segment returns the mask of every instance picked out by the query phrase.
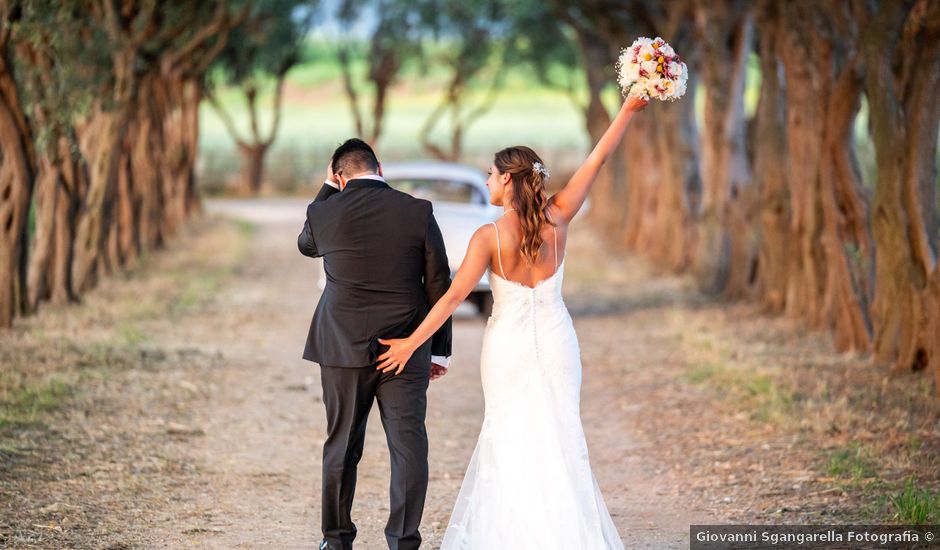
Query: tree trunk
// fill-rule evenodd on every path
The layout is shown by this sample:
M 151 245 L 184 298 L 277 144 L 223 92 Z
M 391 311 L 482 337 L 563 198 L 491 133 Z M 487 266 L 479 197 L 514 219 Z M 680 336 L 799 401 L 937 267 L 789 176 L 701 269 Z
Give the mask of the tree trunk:
M 55 248 L 56 227 L 58 207 L 58 202 L 61 198 L 61 171 L 55 154 L 40 154 L 35 196 L 35 231 L 31 240 L 28 273 L 28 298 L 30 310 L 35 311 L 40 301 L 50 297 L 52 285 L 52 274 L 49 268 Z
M 196 184 L 195 165 L 198 154 L 199 134 L 200 130 L 199 121 L 199 108 L 202 98 L 201 87 L 196 80 L 192 79 L 183 82 L 180 104 L 181 108 L 179 124 L 181 129 L 180 152 L 176 166 L 175 177 L 185 185 L 184 204 L 184 210 L 187 217 L 193 216 L 202 212 L 201 198 Z
M 115 83 L 111 111 L 98 110 L 93 116 L 97 123 L 89 125 L 89 131 L 94 132 L 94 151 L 89 168 L 89 186 L 80 212 L 76 232 L 76 243 L 72 277 L 75 290 L 82 292 L 90 287 L 99 264 L 101 251 L 113 247 L 111 234 L 116 178 L 130 111 L 130 103 L 136 92 L 136 77 L 134 73 L 135 50 L 124 50 L 114 55 Z
M 828 74 L 822 74 L 816 64 L 806 63 L 807 55 L 815 55 L 814 33 L 811 38 L 807 33 L 813 30 L 816 23 L 813 8 L 805 3 L 792 3 L 785 6 L 781 48 L 786 84 L 787 112 L 787 149 L 788 153 L 787 178 L 790 184 L 791 217 L 789 231 L 787 290 L 785 299 L 787 316 L 804 320 L 813 328 L 822 328 L 821 315 L 821 298 L 825 291 L 824 252 L 820 244 L 820 236 L 823 224 L 819 196 L 819 174 L 823 148 L 823 123 L 829 83 Z
M 694 111 L 694 101 L 690 98 L 684 98 L 683 102 L 658 111 L 655 118 L 659 162 L 662 170 L 660 180 L 655 182 L 654 191 L 657 195 L 657 202 L 650 233 L 652 242 L 648 252 L 650 259 L 659 267 L 674 272 L 681 272 L 689 265 L 691 248 L 694 237 L 694 217 L 692 195 L 700 185 L 697 167 L 697 146 Z M 689 87 L 694 88 L 694 80 Z
M 117 167 L 113 205 L 113 217 L 110 225 L 108 251 L 106 258 L 109 272 L 118 272 L 127 267 L 131 267 L 138 257 L 140 252 L 137 228 L 137 222 L 140 212 L 140 201 L 134 168 L 131 164 L 130 152 L 134 146 L 136 135 L 136 123 L 133 118 L 128 123 L 124 138 L 121 142 Z
M 785 167 L 787 159 L 785 132 L 785 113 L 786 109 L 784 83 L 781 64 L 779 58 L 779 46 L 781 29 L 780 6 L 776 0 L 766 0 L 760 4 L 757 14 L 757 23 L 759 30 L 759 51 L 761 67 L 761 82 L 760 95 L 755 115 L 754 164 L 754 183 L 760 195 L 760 223 L 761 231 L 759 244 L 756 291 L 764 308 L 769 312 L 778 313 L 784 309 L 787 285 L 788 245 L 789 240 L 788 227 L 791 215 Z
M 718 3 L 696 4 L 695 18 L 703 45 L 701 71 L 705 87 L 704 122 L 701 136 L 702 142 L 701 172 L 703 189 L 701 214 L 699 222 L 700 236 L 694 258 L 694 271 L 701 287 L 708 292 L 724 292 L 730 297 L 742 297 L 747 290 L 755 254 L 749 228 L 750 213 L 744 211 L 743 191 L 751 179 L 745 144 L 746 129 L 743 110 L 743 94 L 747 60 L 750 48 L 752 26 L 746 3 L 733 0 L 725 0 Z
M 865 87 L 869 100 L 871 128 L 877 159 L 877 179 L 872 207 L 872 229 L 877 248 L 875 267 L 877 284 L 872 309 L 874 329 L 874 354 L 876 362 L 892 364 L 892 370 L 933 368 L 940 381 L 940 358 L 938 354 L 940 289 L 937 258 L 939 237 L 934 229 L 937 213 L 935 156 L 940 108 L 936 99 L 936 90 L 940 82 L 940 7 L 935 3 L 919 1 L 910 3 L 880 2 L 864 35 L 867 69 Z
M 830 41 L 822 36 L 817 43 L 821 66 L 831 66 L 834 70 L 830 79 L 833 85 L 824 120 L 824 154 L 820 169 L 820 198 L 823 215 L 823 231 L 821 237 L 826 259 L 825 272 L 826 282 L 821 305 L 821 317 L 834 331 L 836 349 L 843 351 L 853 350 L 869 351 L 871 332 L 869 312 L 870 296 L 872 289 L 872 245 L 867 227 L 867 204 L 862 191 L 860 174 L 855 157 L 854 123 L 860 105 L 861 77 L 854 47 L 857 37 L 834 35 Z M 849 50 L 839 55 L 836 48 Z M 833 11 L 839 9 L 832 3 Z
M 624 158 L 625 177 L 614 179 L 614 190 L 624 189 L 628 198 L 619 200 L 615 207 L 626 208 L 621 219 L 615 216 L 610 223 L 619 223 L 623 228 L 620 232 L 622 236 L 622 243 L 629 249 L 641 254 L 648 254 L 655 245 L 655 236 L 659 198 L 660 182 L 663 178 L 663 166 L 661 153 L 655 146 L 659 139 L 660 128 L 657 123 L 656 113 L 640 112 L 630 122 L 630 130 L 624 138 L 620 154 Z
M 74 244 L 75 226 L 81 202 L 80 198 L 84 195 L 86 173 L 70 155 L 61 166 L 60 185 L 57 190 L 55 227 L 53 253 L 50 269 L 50 300 L 55 303 L 77 302 L 77 295 L 72 284 L 71 269 L 74 253 Z
M 261 188 L 265 157 L 268 148 L 267 144 L 251 143 L 253 144 L 240 144 L 239 149 L 242 164 L 241 171 L 241 191 L 244 196 L 256 196 L 259 192 Z
M 26 312 L 27 302 L 26 298 L 27 280 L 26 276 L 27 230 L 29 208 L 33 187 L 34 170 L 31 155 L 30 139 L 12 75 L 9 71 L 6 58 L 4 54 L 0 58 L 0 327 L 10 327 L 14 316 Z
M 696 41 L 694 24 L 688 16 L 688 3 L 684 6 L 677 4 L 666 19 L 662 29 L 656 31 L 657 35 L 670 37 L 670 43 L 677 52 L 682 52 L 683 59 L 693 70 L 689 75 L 687 95 L 675 103 L 654 110 L 658 155 L 662 173 L 656 185 L 657 203 L 651 230 L 649 257 L 656 266 L 671 272 L 682 272 L 690 266 L 696 237 L 695 219 L 698 197 L 701 192 L 701 182 L 698 166 L 699 159 L 698 132 L 695 115 L 695 93 L 698 83 L 698 71 L 693 68 L 696 62 Z
M 594 147 L 611 123 L 611 117 L 601 100 L 601 92 L 608 79 L 603 68 L 611 63 L 608 47 L 598 40 L 596 36 L 578 33 L 578 46 L 585 72 L 588 90 L 588 102 L 583 108 L 586 129 L 590 140 L 590 147 Z M 620 209 L 625 209 L 627 205 L 614 198 L 620 195 L 615 188 L 615 173 L 620 162 L 619 153 L 615 152 L 605 165 L 600 169 L 592 191 L 591 209 L 589 215 L 597 225 L 608 230 L 618 228 L 615 213 Z

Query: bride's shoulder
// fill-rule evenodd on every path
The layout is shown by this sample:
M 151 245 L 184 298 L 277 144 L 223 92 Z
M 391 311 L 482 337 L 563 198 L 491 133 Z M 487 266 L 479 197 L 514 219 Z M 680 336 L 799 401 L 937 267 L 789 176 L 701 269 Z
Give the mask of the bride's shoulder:
M 488 248 L 495 250 L 499 245 L 501 240 L 504 247 L 508 238 L 511 242 L 513 234 L 513 229 L 510 225 L 508 220 L 502 218 L 482 225 L 478 227 L 471 238 L 471 242 L 476 241 Z
M 468 251 L 468 255 L 477 251 L 481 254 L 485 254 L 497 247 L 497 236 L 496 229 L 492 223 L 488 223 L 477 228 L 471 237 L 467 247 Z
M 495 238 L 497 228 L 494 221 L 482 225 L 477 228 L 471 238 L 472 239 L 487 239 Z

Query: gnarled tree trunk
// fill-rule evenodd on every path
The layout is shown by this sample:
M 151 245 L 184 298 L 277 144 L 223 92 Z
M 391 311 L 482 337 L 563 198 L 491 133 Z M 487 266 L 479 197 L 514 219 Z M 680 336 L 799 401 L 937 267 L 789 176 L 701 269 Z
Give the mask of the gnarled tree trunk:
M 5 49 L 5 44 L 0 44 L 0 327 L 10 327 L 14 315 L 26 313 L 27 266 L 26 261 L 28 212 L 33 189 L 35 169 L 33 165 L 31 150 L 31 140 L 25 117 L 21 107 Z
M 786 105 L 785 96 L 785 81 L 779 56 L 781 25 L 780 3 L 775 0 L 763 0 L 756 11 L 756 22 L 758 30 L 758 50 L 761 68 L 761 88 L 755 116 L 754 151 L 754 182 L 760 197 L 760 236 L 755 290 L 763 306 L 767 311 L 777 313 L 782 311 L 785 305 L 787 278 L 790 200 L 785 167 L 787 155 L 785 128 Z
M 724 0 L 723 1 L 697 4 L 695 14 L 699 37 L 703 42 L 701 70 L 705 91 L 701 168 L 703 189 L 699 227 L 700 236 L 694 258 L 694 271 L 701 287 L 708 292 L 722 292 L 731 297 L 742 297 L 747 290 L 755 254 L 749 221 L 751 216 L 743 199 L 745 187 L 750 184 L 751 176 L 745 145 L 746 129 L 743 110 L 743 97 L 747 58 L 750 52 L 752 22 L 746 1 Z
M 935 2 L 919 0 L 915 2 L 879 2 L 863 37 L 867 65 L 865 88 L 870 108 L 871 129 L 877 157 L 877 179 L 872 207 L 872 230 L 878 251 L 875 266 L 877 284 L 872 310 L 874 325 L 874 356 L 876 361 L 891 364 L 894 370 L 933 368 L 940 388 L 940 331 L 940 307 L 940 278 L 938 262 L 937 208 L 935 156 L 940 107 L 935 95 L 940 83 L 940 6 Z
M 107 112 L 99 107 L 92 116 L 94 120 L 87 128 L 95 136 L 89 171 L 89 186 L 80 210 L 76 233 L 76 243 L 72 269 L 73 287 L 80 292 L 92 286 L 104 253 L 108 250 L 108 241 L 114 241 L 110 231 L 115 200 L 118 168 L 123 154 L 123 146 L 132 99 L 137 90 L 134 63 L 137 53 L 133 50 L 125 50 L 114 54 L 115 84 L 113 94 L 113 104 Z

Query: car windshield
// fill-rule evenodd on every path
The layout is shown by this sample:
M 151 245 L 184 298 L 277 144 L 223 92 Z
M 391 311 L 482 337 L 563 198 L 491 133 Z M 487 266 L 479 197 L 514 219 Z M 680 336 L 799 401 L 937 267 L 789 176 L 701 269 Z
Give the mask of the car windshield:
M 433 178 L 393 178 L 388 180 L 390 186 L 398 190 L 409 194 L 417 198 L 425 199 L 434 202 L 447 202 L 471 204 L 480 204 L 483 198 L 470 182 Z

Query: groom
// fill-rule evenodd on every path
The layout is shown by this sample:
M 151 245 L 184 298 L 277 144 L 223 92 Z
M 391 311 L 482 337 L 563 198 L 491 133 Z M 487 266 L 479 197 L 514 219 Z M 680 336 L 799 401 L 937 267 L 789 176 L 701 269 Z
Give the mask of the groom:
M 390 513 L 385 532 L 390 550 L 416 550 L 422 541 L 419 531 L 428 481 L 428 443 L 425 425 L 428 381 L 445 374 L 451 347 L 451 324 L 449 319 L 428 342 L 416 351 L 401 373 L 378 371 L 376 358 L 386 349 L 377 339 L 404 337 L 414 331 L 450 284 L 450 274 L 443 239 L 429 203 L 393 189 L 385 183 L 379 162 L 370 146 L 359 139 L 350 139 L 334 150 L 327 179 L 314 201 L 308 205 L 303 229 L 298 238 L 298 249 L 306 256 L 323 258 L 327 283 L 314 313 L 302 358 L 321 364 L 322 391 L 328 424 L 323 456 L 321 549 L 350 550 L 357 531 L 351 517 L 358 463 L 362 455 L 368 416 L 374 400 L 378 402 L 391 459 Z

